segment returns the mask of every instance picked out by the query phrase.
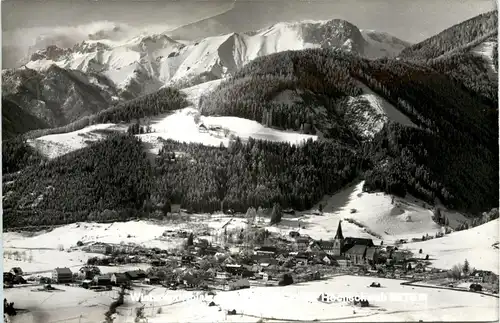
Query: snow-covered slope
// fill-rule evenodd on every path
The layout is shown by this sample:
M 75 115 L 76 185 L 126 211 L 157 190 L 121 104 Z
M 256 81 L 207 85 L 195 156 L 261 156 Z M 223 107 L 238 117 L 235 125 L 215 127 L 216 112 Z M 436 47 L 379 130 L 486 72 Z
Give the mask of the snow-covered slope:
M 356 184 L 346 188 L 333 196 L 325 198 L 321 203 L 323 207 L 323 215 L 311 215 L 305 214 L 306 218 L 300 222 L 309 223 L 313 226 L 327 228 L 334 236 L 339 220 L 345 219 L 343 226 L 349 221 L 356 223 L 375 235 L 371 237 L 377 240 L 394 241 L 398 239 L 408 239 L 420 237 L 426 234 L 433 235 L 442 229 L 431 219 L 432 213 L 424 202 L 412 197 L 403 199 L 382 193 L 370 193 L 362 191 L 364 180 Z
M 228 145 L 230 141 L 237 137 L 245 140 L 251 137 L 255 139 L 283 142 L 288 142 L 292 144 L 300 144 L 309 139 L 317 140 L 317 136 L 300 134 L 301 133 L 283 131 L 267 128 L 255 121 L 234 117 L 209 117 L 201 116 L 198 110 L 192 107 L 180 110 L 162 117 L 155 118 L 151 124 L 153 132 L 139 136 L 143 142 L 151 143 L 152 152 L 157 152 L 161 145 L 159 138 L 191 143 L 200 143 L 210 146 Z
M 255 121 L 234 117 L 209 117 L 201 116 L 197 108 L 200 96 L 212 90 L 219 84 L 221 80 L 217 80 L 197 85 L 183 90 L 192 106 L 184 109 L 151 118 L 148 122 L 152 129 L 151 133 L 138 135 L 144 143 L 148 143 L 152 152 L 157 153 L 162 145 L 161 139 L 170 139 L 182 142 L 199 143 L 210 146 L 228 145 L 235 137 L 239 137 L 243 140 L 250 138 L 273 141 L 286 142 L 293 144 L 300 144 L 309 139 L 316 140 L 317 136 L 301 134 L 294 132 L 283 131 L 267 128 Z M 44 136 L 28 141 L 30 145 L 49 158 L 54 158 L 88 146 L 89 143 L 94 142 L 103 138 L 102 130 L 107 130 L 125 132 L 127 127 L 114 124 L 98 124 L 72 132 Z
M 472 52 L 481 56 L 485 59 L 488 64 L 488 66 L 492 72 L 493 73 L 497 74 L 498 72 L 494 64 L 494 47 L 499 45 L 496 41 L 486 41 L 477 46 L 478 47 L 473 48 Z
M 432 259 L 433 265 L 439 268 L 451 268 L 454 264 L 462 263 L 467 259 L 473 268 L 485 270 L 489 270 L 498 274 L 499 268 L 498 249 L 493 246 L 496 242 L 498 245 L 499 220 L 497 219 L 479 226 L 466 230 L 451 233 L 441 238 L 408 244 L 408 247 L 416 253 L 420 249 Z
M 27 140 L 28 144 L 37 149 L 40 153 L 49 158 L 55 158 L 71 152 L 88 146 L 89 143 L 97 141 L 105 137 L 99 130 L 110 130 L 118 127 L 114 124 L 98 124 L 73 132 L 49 135 L 40 137 L 32 140 Z
M 375 134 L 379 132 L 388 121 L 396 122 L 408 127 L 417 127 L 409 118 L 386 100 L 372 91 L 369 87 L 358 81 L 358 86 L 362 88 L 363 94 L 356 97 L 350 97 L 348 102 L 349 110 L 346 112 L 352 121 L 352 125 L 355 131 L 367 139 L 371 139 Z
M 44 69 L 53 64 L 66 68 L 81 70 L 87 72 L 92 71 L 101 72 L 111 79 L 115 85 L 124 91 L 130 91 L 135 95 L 153 91 L 162 85 L 171 82 L 186 84 L 199 83 L 198 77 L 203 74 L 211 79 L 220 78 L 232 73 L 250 61 L 258 57 L 282 51 L 319 47 L 337 47 L 360 54 L 369 58 L 392 57 L 398 54 L 407 44 L 400 40 L 386 34 L 373 31 L 361 31 L 355 26 L 344 20 L 335 19 L 326 21 L 288 23 L 278 23 L 258 31 L 243 33 L 232 33 L 220 36 L 210 37 L 194 42 L 176 41 L 164 34 L 135 37 L 127 41 L 111 41 L 105 38 L 107 34 L 95 35 L 93 40 L 87 40 L 71 48 L 60 48 L 54 45 L 33 54 L 27 66 L 34 69 Z M 137 83 L 146 83 L 145 88 L 137 89 Z

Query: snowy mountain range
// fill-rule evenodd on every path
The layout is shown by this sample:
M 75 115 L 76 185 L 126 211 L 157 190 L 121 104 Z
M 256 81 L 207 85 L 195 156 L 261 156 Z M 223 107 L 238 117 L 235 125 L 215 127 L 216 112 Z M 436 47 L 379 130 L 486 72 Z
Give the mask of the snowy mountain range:
M 334 20 L 315 22 L 279 23 L 257 31 L 242 33 L 233 33 L 205 38 L 198 41 L 190 41 L 174 40 L 166 34 L 159 34 L 140 36 L 124 41 L 119 42 L 106 39 L 108 33 L 94 33 L 91 38 L 78 44 L 71 48 L 60 48 L 54 45 L 33 53 L 26 67 L 43 73 L 53 64 L 66 69 L 78 70 L 87 73 L 100 73 L 108 78 L 116 88 L 127 96 L 135 96 L 155 91 L 164 85 L 177 84 L 195 85 L 204 81 L 222 78 L 231 74 L 255 58 L 287 50 L 300 50 L 308 48 L 341 48 L 368 58 L 393 57 L 410 44 L 382 32 L 360 30 L 355 26 L 345 20 Z

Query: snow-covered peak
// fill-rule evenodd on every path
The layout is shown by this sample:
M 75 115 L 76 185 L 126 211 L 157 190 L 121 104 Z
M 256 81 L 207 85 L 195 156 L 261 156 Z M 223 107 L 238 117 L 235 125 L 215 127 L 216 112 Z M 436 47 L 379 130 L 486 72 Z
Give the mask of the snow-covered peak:
M 110 25 L 95 32 L 84 41 L 70 48 L 51 46 L 33 55 L 27 67 L 39 70 L 53 64 L 66 68 L 80 70 L 86 72 L 99 72 L 104 74 L 121 90 L 131 92 L 130 86 L 134 86 L 133 95 L 145 94 L 145 88 L 152 92 L 158 86 L 174 84 L 184 86 L 191 86 L 205 81 L 223 78 L 230 75 L 255 58 L 287 50 L 300 50 L 310 48 L 336 48 L 349 51 L 370 58 L 376 58 L 396 55 L 404 48 L 406 43 L 386 34 L 369 31 L 362 32 L 352 24 L 340 18 L 326 21 L 281 22 L 259 30 L 242 33 L 231 33 L 219 36 L 208 37 L 198 41 L 188 42 L 173 39 L 164 33 L 137 34 L 129 39 L 123 39 L 123 30 L 120 26 Z M 138 69 L 143 70 L 142 79 L 147 81 L 143 88 L 138 88 L 136 84 L 143 84 L 137 80 L 135 73 Z

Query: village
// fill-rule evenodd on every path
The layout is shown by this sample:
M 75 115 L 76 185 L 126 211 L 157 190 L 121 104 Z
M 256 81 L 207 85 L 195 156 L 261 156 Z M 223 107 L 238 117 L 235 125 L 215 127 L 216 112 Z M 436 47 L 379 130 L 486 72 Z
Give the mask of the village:
M 234 290 L 259 286 L 283 286 L 344 275 L 373 276 L 372 287 L 380 287 L 377 278 L 398 279 L 413 283 L 421 282 L 441 288 L 449 288 L 498 294 L 498 276 L 490 271 L 475 270 L 467 263 L 460 267 L 447 270 L 433 268 L 429 256 L 421 249 L 417 255 L 404 248 L 405 240 L 385 245 L 383 240 L 376 246 L 371 238 L 344 237 L 341 220 L 331 240 L 316 240 L 308 235 L 292 230 L 285 234 L 271 232 L 261 226 L 253 224 L 244 228 L 232 229 L 223 228 L 221 233 L 217 234 L 205 229 L 188 231 L 184 230 L 166 230 L 163 234 L 164 238 L 175 237 L 184 241 L 180 247 L 173 249 L 148 248 L 131 243 L 114 244 L 97 242 L 85 243 L 78 241 L 68 252 L 78 250 L 103 256 L 89 258 L 80 268 L 54 268 L 50 275 L 24 273 L 21 267 L 16 267 L 4 273 L 4 288 L 39 286 L 35 291 L 49 291 L 65 286 L 79 287 L 100 292 L 121 287 L 129 289 L 146 285 L 157 286 L 172 290 L 184 289 L 193 291 Z M 123 265 L 141 265 L 144 269 L 124 270 Z M 107 273 L 103 274 L 100 268 L 106 268 Z

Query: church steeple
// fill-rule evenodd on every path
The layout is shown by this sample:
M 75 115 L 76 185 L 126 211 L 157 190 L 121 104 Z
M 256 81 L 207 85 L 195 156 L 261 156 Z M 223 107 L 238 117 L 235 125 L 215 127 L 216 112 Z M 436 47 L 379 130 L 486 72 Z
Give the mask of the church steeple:
M 334 239 L 337 240 L 337 239 L 339 240 L 343 240 L 344 238 L 343 236 L 341 224 L 342 220 L 340 220 L 338 224 L 338 226 L 336 234 Z

